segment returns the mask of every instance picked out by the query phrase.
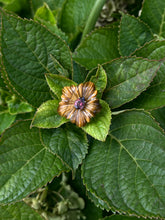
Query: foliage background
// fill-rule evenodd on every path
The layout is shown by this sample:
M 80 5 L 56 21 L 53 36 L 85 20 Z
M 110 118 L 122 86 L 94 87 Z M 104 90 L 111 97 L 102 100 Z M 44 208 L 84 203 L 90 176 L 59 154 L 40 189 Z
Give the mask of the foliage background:
M 134 0 L 130 1 L 70 0 L 0 0 L 1 30 L 0 47 L 1 45 L 0 112 L 0 219 L 91 219 L 131 220 L 156 218 L 165 219 L 165 173 L 164 169 L 165 153 L 165 120 L 164 115 L 165 95 L 165 4 L 164 0 Z M 82 129 L 77 127 L 58 115 L 57 110 L 61 95 L 62 88 L 67 85 L 76 85 L 85 81 L 91 81 L 95 83 L 102 110 L 93 120 Z

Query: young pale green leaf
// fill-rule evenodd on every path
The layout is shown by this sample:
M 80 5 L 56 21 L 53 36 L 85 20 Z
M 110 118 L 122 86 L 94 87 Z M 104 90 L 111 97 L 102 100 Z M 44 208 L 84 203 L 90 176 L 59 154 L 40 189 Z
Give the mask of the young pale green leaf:
M 102 219 L 99 220 L 143 220 L 145 219 L 141 217 L 130 216 L 124 215 L 113 215 L 106 217 Z M 149 220 L 149 218 L 145 218 L 147 220 Z
M 54 100 L 50 100 L 42 104 L 38 109 L 32 121 L 32 127 L 47 128 L 56 128 L 69 121 L 65 118 L 60 116 L 57 111 L 59 103 L 59 101 L 55 99 Z
M 82 173 L 87 189 L 106 202 L 107 202 L 110 207 L 115 208 L 116 211 L 123 212 L 127 214 L 135 214 L 139 216 L 150 217 L 158 217 L 165 218 L 165 193 L 164 189 L 165 175 L 164 169 L 165 153 L 165 135 L 162 130 L 149 114 L 142 111 L 137 111 L 126 111 L 113 117 L 111 129 L 110 133 L 105 142 L 102 142 L 95 140 L 90 147 L 90 151 L 83 164 Z
M 57 10 L 61 9 L 63 4 L 65 0 L 37 0 L 37 1 L 35 0 L 31 0 L 31 7 L 33 12 L 35 12 L 39 7 L 43 6 L 44 3 L 46 3 L 49 7 L 51 10 Z
M 84 40 L 76 50 L 73 55 L 73 59 L 88 69 L 93 69 L 91 68 L 97 67 L 98 63 L 101 64 L 114 59 L 120 56 L 119 53 L 117 45 L 118 43 L 118 28 L 115 26 L 110 28 L 108 27 L 101 28 L 94 31 L 86 38 Z
M 0 212 L 1 214 L 0 219 L 3 220 L 43 220 L 43 218 L 35 211 L 26 204 L 23 202 L 17 202 L 17 203 L 0 206 Z
M 164 37 L 165 39 L 165 1 L 159 0 L 145 0 L 143 4 L 142 11 L 140 18 L 149 25 L 153 32 L 154 33 L 158 35 L 160 37 Z
M 10 115 L 11 114 L 15 114 L 13 115 L 17 114 L 31 112 L 33 111 L 33 108 L 26 102 L 21 102 L 18 100 L 14 100 L 10 99 L 12 100 L 8 100 L 7 103 Z
M 153 39 L 153 35 L 152 35 L 151 31 L 148 26 L 137 18 L 134 17 L 127 14 L 123 14 L 122 17 L 120 25 L 119 43 L 119 50 L 122 56 L 128 56 L 138 48 L 142 46 L 147 42 Z
M 111 122 L 111 112 L 109 106 L 105 101 L 101 100 L 100 101 L 101 107 L 101 111 L 98 113 L 97 113 L 95 117 L 91 119 L 90 123 L 87 123 L 82 129 L 91 136 L 98 140 L 103 141 L 105 141 L 106 137 L 108 134 Z
M 143 91 L 149 86 L 155 75 L 160 66 L 160 62 L 156 61 L 152 61 L 141 58 L 129 57 L 131 58 L 122 58 L 103 65 L 103 67 L 107 73 L 108 83 L 107 87 L 103 95 L 104 99 L 108 102 L 111 108 L 115 108 L 120 106 L 134 99 L 135 98 Z
M 59 99 L 61 98 L 62 93 L 62 89 L 66 86 L 76 85 L 78 84 L 73 81 L 69 79 L 59 75 L 53 74 L 46 74 L 46 79 L 48 84 L 50 88 Z
M 5 68 L 4 78 L 8 81 L 10 85 L 16 93 L 22 97 L 31 104 L 35 106 L 38 106 L 45 101 L 51 98 L 49 88 L 46 82 L 44 74 L 52 72 L 50 73 L 58 74 L 50 55 L 56 58 L 63 68 L 67 70 L 70 75 L 72 75 L 72 63 L 70 51 L 66 44 L 60 38 L 55 35 L 51 33 L 45 28 L 37 23 L 31 20 L 30 21 L 21 19 L 21 18 L 8 14 L 2 10 L 1 13 L 2 18 L 1 49 L 2 54 L 3 64 Z
M 16 116 L 15 115 L 11 115 L 10 113 L 6 111 L 7 112 L 0 112 L 0 134 L 14 122 Z
M 1 138 L 0 149 L 0 165 L 1 169 L 0 178 L 0 203 L 4 204 L 19 200 L 25 197 L 33 191 L 40 187 L 41 187 L 49 181 L 51 181 L 53 177 L 58 175 L 62 172 L 67 170 L 66 168 L 60 159 L 49 151 L 42 143 L 40 137 L 40 132 L 38 128 L 34 128 L 30 129 L 30 125 L 31 121 L 20 121 L 12 127 L 5 132 Z
M 99 65 L 95 76 L 91 76 L 90 80 L 89 81 L 93 82 L 95 85 L 96 90 L 98 91 L 97 96 L 99 98 L 101 98 L 104 90 L 105 90 L 107 83 L 107 76 L 105 71 L 101 65 Z
M 81 164 L 83 159 L 84 159 L 87 152 L 88 146 L 87 138 L 85 133 L 79 128 L 74 125 L 70 124 L 68 124 L 56 129 L 46 130 L 42 130 L 41 133 L 42 138 L 43 142 L 48 148 L 53 153 L 59 156 L 72 170 L 76 170 L 78 168 L 79 164 Z
M 35 14 L 34 18 L 35 20 L 47 22 L 52 25 L 56 25 L 56 21 L 52 11 L 51 11 L 49 7 L 45 2 L 44 5 L 42 7 L 38 8 Z
M 165 105 L 165 58 L 165 41 L 153 41 L 149 43 L 148 43 L 143 47 L 135 52 L 135 55 L 139 57 L 142 57 L 150 59 L 161 60 L 161 65 L 158 71 L 157 72 L 156 76 L 148 89 L 144 92 L 132 102 L 132 106 L 134 107 L 141 108 L 148 110 L 150 110 L 161 107 Z

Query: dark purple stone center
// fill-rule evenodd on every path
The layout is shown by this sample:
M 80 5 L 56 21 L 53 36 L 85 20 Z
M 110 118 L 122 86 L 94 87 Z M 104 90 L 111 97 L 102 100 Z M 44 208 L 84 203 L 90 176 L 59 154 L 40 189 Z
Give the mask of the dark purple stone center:
M 82 110 L 85 106 L 85 102 L 86 104 L 85 99 L 84 97 L 81 97 L 79 98 L 75 101 L 74 105 L 76 109 L 81 109 Z

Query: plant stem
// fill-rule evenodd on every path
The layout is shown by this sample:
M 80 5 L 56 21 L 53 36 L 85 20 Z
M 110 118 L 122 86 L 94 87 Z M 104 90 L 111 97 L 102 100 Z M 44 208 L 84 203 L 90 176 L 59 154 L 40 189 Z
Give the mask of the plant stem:
M 95 24 L 97 20 L 101 10 L 102 10 L 103 5 L 105 4 L 107 0 L 96 0 L 96 1 L 93 7 L 86 23 L 82 36 L 81 41 L 83 40 L 86 35 L 87 34 L 92 30 L 95 25 Z

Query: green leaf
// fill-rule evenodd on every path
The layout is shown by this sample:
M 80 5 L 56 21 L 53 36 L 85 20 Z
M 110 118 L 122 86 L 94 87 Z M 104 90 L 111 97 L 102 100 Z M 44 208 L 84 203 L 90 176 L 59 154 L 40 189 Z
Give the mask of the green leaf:
M 38 8 L 38 9 L 35 14 L 34 18 L 35 20 L 47 22 L 52 25 L 56 25 L 56 21 L 52 11 L 51 11 L 49 7 L 45 2 L 44 5 L 42 7 Z
M 62 90 L 65 86 L 78 85 L 75 82 L 69 79 L 59 75 L 51 74 L 46 74 L 46 79 L 48 84 L 50 88 L 59 99 L 60 99 L 62 94 Z
M 59 101 L 55 99 L 54 100 L 50 100 L 42 104 L 38 109 L 32 121 L 32 127 L 47 128 L 56 128 L 69 121 L 65 118 L 60 116 L 57 111 L 59 103 Z
M 106 202 L 97 197 L 96 196 L 93 192 L 93 194 L 89 191 L 87 191 L 87 194 L 90 200 L 93 201 L 94 205 L 95 203 L 95 206 L 100 208 L 104 210 L 105 208 L 108 212 L 110 209 L 110 208 Z
M 152 35 L 151 31 L 147 25 L 137 18 L 134 17 L 127 14 L 123 14 L 121 19 L 119 37 L 119 50 L 122 56 L 128 56 L 138 48 L 142 46 L 147 42 L 153 39 L 153 35 Z
M 22 113 L 32 112 L 33 110 L 33 108 L 26 102 L 20 102 L 19 100 L 15 99 L 11 99 L 7 101 L 8 109 L 9 109 L 9 113 L 14 115 Z
M 6 129 L 13 123 L 15 119 L 15 115 L 12 115 L 6 111 L 7 112 L 0 112 L 0 134 Z
M 95 140 L 90 147 L 90 150 L 83 164 L 82 173 L 86 187 L 98 197 L 107 202 L 110 207 L 121 213 L 130 214 L 147 217 L 165 217 L 165 193 L 164 189 L 165 175 L 164 169 L 165 153 L 165 135 L 163 131 L 148 113 L 141 111 L 137 111 L 126 111 L 113 117 L 110 133 L 105 142 L 102 142 Z
M 73 71 L 74 69 L 73 74 L 73 81 L 74 81 L 79 84 L 85 81 L 85 79 L 87 75 L 87 70 L 83 67 L 78 64 L 79 63 L 73 62 Z
M 57 10 L 61 8 L 65 0 L 39 0 L 35 1 L 37 0 L 32 0 L 31 3 L 33 12 L 34 12 L 45 3 L 48 5 L 51 10 Z
M 61 12 L 61 16 L 59 20 L 59 26 L 61 29 L 63 31 L 69 35 L 71 40 L 75 39 L 83 30 L 84 27 L 87 19 L 92 9 L 95 2 L 95 0 L 86 1 L 78 0 L 66 0 L 64 4 Z
M 165 132 L 165 107 L 161 107 L 163 108 L 156 109 L 151 111 L 152 116 L 156 119 L 156 120 L 164 130 Z
M 51 11 L 49 7 L 45 2 L 44 5 L 37 10 L 34 16 L 34 20 L 35 20 L 46 26 L 52 33 L 54 33 L 59 36 L 64 40 L 67 42 L 68 41 L 68 37 L 66 36 L 64 32 L 60 31 L 62 30 L 57 27 L 57 23 L 56 19 L 57 20 L 54 14 L 53 15 L 53 11 Z M 67 74 L 68 76 L 68 73 Z
M 165 41 L 153 41 L 149 43 L 148 43 L 143 47 L 140 49 L 136 51 L 135 55 L 139 57 L 142 57 L 155 60 L 162 60 L 161 63 L 161 65 L 158 71 L 157 72 L 156 76 L 151 84 L 149 88 L 133 101 L 132 106 L 138 108 L 142 108 L 148 110 L 149 110 L 161 107 L 165 105 L 165 73 L 165 58 L 164 60 L 165 54 Z
M 109 104 L 111 108 L 115 108 L 120 106 L 134 99 L 135 98 L 143 91 L 149 86 L 155 75 L 160 66 L 160 62 L 156 61 L 152 61 L 141 58 L 129 57 L 131 58 L 122 58 L 103 65 L 103 67 L 107 74 L 108 84 L 104 94 L 103 97 Z
M 97 97 L 100 98 L 101 98 L 104 90 L 105 90 L 107 83 L 107 76 L 105 71 L 101 65 L 98 65 L 98 68 L 95 76 L 91 76 L 90 80 L 89 81 L 93 82 L 95 85 L 95 87 L 98 92 Z
M 101 100 L 100 101 L 101 107 L 102 107 L 100 112 L 96 114 L 96 116 L 95 117 L 91 119 L 90 123 L 87 123 L 82 129 L 91 136 L 98 140 L 103 141 L 105 141 L 107 134 L 108 136 L 109 129 L 111 122 L 111 112 L 109 106 L 105 101 Z
M 68 77 L 68 71 L 65 69 L 63 67 L 58 61 L 56 58 L 51 55 L 50 55 L 53 62 L 55 68 L 58 72 L 59 75 L 63 76 Z
M 39 220 L 43 220 L 43 218 L 35 211 L 26 204 L 23 202 L 18 202 L 18 203 L 3 205 L 4 206 L 0 206 L 1 219 L 10 220 L 33 220 L 31 219 Z
M 8 1 L 4 0 L 7 1 L 4 3 L 6 3 L 4 7 L 6 9 L 13 12 L 18 12 L 22 10 L 24 10 L 24 13 L 29 10 L 30 12 L 30 8 L 29 5 L 30 7 L 28 0 L 11 0 L 13 1 L 6 0 Z
M 53 177 L 58 175 L 62 172 L 67 170 L 59 158 L 51 153 L 42 143 L 40 137 L 40 132 L 38 128 L 34 128 L 30 129 L 30 125 L 31 121 L 20 121 L 12 127 L 5 132 L 1 138 L 0 149 L 0 165 L 1 169 L 0 178 L 0 203 L 4 204 L 19 200 L 25 197 L 38 188 L 43 186 L 49 181 L 51 181 Z
M 99 220 L 143 220 L 145 219 L 141 217 L 140 218 L 138 217 L 133 216 L 119 215 L 113 215 L 106 217 L 102 219 Z M 149 220 L 149 218 L 145 218 L 147 220 Z
M 51 152 L 59 156 L 72 170 L 76 170 L 78 168 L 79 164 L 81 164 L 83 159 L 84 159 L 87 152 L 88 147 L 88 143 L 87 138 L 85 134 L 82 130 L 83 129 L 78 128 L 74 125 L 70 124 L 68 126 L 68 124 L 56 129 L 46 130 L 42 130 L 41 132 L 43 143 L 49 148 Z
M 165 37 L 165 1 L 159 0 L 145 0 L 143 4 L 142 11 L 140 18 L 149 25 L 153 32 L 154 33 L 158 35 L 160 37 Z
M 91 68 L 97 67 L 98 64 L 102 64 L 106 62 L 114 59 L 120 56 L 119 53 L 117 46 L 118 42 L 118 37 L 117 39 L 118 32 L 118 28 L 116 27 L 103 27 L 105 28 L 101 28 L 94 31 L 87 37 L 84 40 L 76 50 L 73 55 L 73 59 L 80 64 L 88 69 L 93 69 Z
M 69 49 L 65 43 L 55 35 L 51 33 L 45 28 L 37 23 L 31 20 L 30 21 L 21 19 L 18 17 L 7 14 L 5 11 L 2 11 L 2 37 L 1 35 L 2 44 L 3 64 L 5 67 L 5 72 L 4 77 L 8 82 L 9 85 L 15 90 L 18 95 L 22 97 L 28 102 L 34 106 L 38 106 L 45 101 L 51 98 L 48 85 L 47 85 L 44 74 L 50 72 L 58 75 L 58 71 L 55 69 L 54 64 L 50 56 L 51 55 L 55 57 L 64 69 L 66 69 L 71 76 L 72 74 L 72 64 L 71 55 Z

